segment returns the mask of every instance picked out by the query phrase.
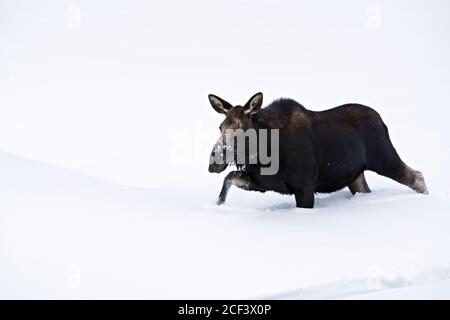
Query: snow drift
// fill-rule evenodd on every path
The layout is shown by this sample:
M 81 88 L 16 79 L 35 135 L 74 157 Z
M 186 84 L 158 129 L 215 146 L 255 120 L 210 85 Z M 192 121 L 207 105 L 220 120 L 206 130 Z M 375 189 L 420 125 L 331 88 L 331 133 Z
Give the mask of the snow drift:
M 74 3 L 44 0 L 0 2 L 0 151 L 0 194 L 0 298 L 356 298 L 449 297 L 450 239 L 450 160 L 449 139 L 450 93 L 450 42 L 449 0 L 421 1 L 355 0 L 315 2 L 311 1 L 257 2 L 196 0 L 170 2 L 142 1 L 124 2 L 78 0 Z M 431 195 L 422 196 L 388 179 L 367 172 L 366 176 L 372 194 L 352 196 L 348 190 L 317 197 L 315 210 L 296 209 L 294 198 L 271 193 L 259 194 L 232 189 L 224 207 L 214 206 L 224 177 L 207 173 L 208 158 L 222 118 L 211 109 L 206 96 L 210 93 L 226 96 L 236 105 L 256 91 L 263 91 L 266 105 L 278 97 L 293 98 L 311 110 L 319 111 L 354 101 L 376 108 L 389 128 L 391 139 L 402 159 L 412 167 L 423 172 Z
M 203 298 L 349 298 L 371 292 L 436 282 L 447 288 L 450 277 L 449 233 L 450 223 L 450 200 L 447 192 L 433 192 L 428 196 L 420 195 L 402 186 L 374 187 L 372 194 L 352 196 L 348 190 L 318 197 L 316 210 L 297 209 L 292 198 L 270 193 L 262 194 L 248 193 L 242 198 L 240 190 L 233 190 L 230 204 L 220 208 L 214 205 L 216 189 L 197 186 L 189 190 L 136 188 L 118 185 L 5 153 L 0 153 L 0 298 L 164 298 L 192 299 Z M 432 291 L 437 297 L 450 297 L 447 289 L 440 295 Z

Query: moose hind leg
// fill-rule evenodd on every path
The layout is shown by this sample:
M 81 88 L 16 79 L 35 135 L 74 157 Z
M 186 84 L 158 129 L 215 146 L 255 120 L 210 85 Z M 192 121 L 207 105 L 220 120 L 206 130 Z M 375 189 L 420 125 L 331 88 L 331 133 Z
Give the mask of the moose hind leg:
M 363 171 L 348 187 L 353 195 L 354 195 L 357 193 L 370 193 L 371 191 L 366 181 L 365 176 Z
M 408 183 L 406 185 L 412 189 L 419 193 L 428 194 L 428 188 L 427 188 L 423 174 L 419 171 L 411 168 L 405 164 L 405 170 L 404 168 L 405 175 L 409 178 L 407 179 Z
M 390 178 L 400 183 L 405 185 L 419 193 L 428 194 L 428 188 L 427 188 L 423 174 L 419 171 L 413 169 L 404 163 L 402 162 L 399 166 L 393 169 L 383 171 L 380 174 Z
M 264 192 L 265 190 L 256 186 L 256 184 L 252 181 L 250 177 L 247 173 L 240 171 L 232 171 L 225 177 L 222 188 L 217 201 L 217 205 L 221 205 L 225 202 L 230 188 L 233 184 L 239 188 L 246 190 L 251 190 Z

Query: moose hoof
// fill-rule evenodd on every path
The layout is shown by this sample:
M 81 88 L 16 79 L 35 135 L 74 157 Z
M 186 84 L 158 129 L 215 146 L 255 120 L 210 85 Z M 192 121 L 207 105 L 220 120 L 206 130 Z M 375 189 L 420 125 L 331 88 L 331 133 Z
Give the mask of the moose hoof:
M 216 203 L 216 205 L 220 206 L 221 205 L 225 203 L 225 200 L 220 198 L 219 198 Z
M 416 192 L 424 194 L 428 194 L 429 192 L 427 187 L 425 181 L 424 177 L 422 173 L 418 171 L 416 171 L 415 174 L 415 179 L 414 183 L 412 187 Z

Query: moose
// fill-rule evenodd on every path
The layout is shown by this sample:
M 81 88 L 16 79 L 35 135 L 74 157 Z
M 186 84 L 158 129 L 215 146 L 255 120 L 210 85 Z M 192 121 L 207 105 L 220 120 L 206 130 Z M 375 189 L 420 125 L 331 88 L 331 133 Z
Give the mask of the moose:
M 237 165 L 237 170 L 229 172 L 224 180 L 217 204 L 223 204 L 232 185 L 245 190 L 262 192 L 271 191 L 295 196 L 296 206 L 302 208 L 314 208 L 314 193 L 330 193 L 348 187 L 352 194 L 371 192 L 364 175 L 364 171 L 369 170 L 405 185 L 419 193 L 427 194 L 428 190 L 422 173 L 411 168 L 401 160 L 390 139 L 387 127 L 378 113 L 368 106 L 353 103 L 343 105 L 323 111 L 310 111 L 293 99 L 281 98 L 262 108 L 263 94 L 259 92 L 252 96 L 244 106 L 235 106 L 215 95 L 209 94 L 209 101 L 215 111 L 226 116 L 220 127 L 221 137 L 211 153 L 211 159 L 217 158 L 217 154 L 227 149 L 231 140 L 229 136 L 229 132 L 253 130 L 278 130 L 279 136 L 278 160 L 279 167 L 276 173 L 268 175 L 261 174 L 261 168 L 265 166 L 258 161 L 251 163 L 248 154 L 244 158 L 244 164 Z M 233 163 L 233 159 L 225 159 L 221 162 L 210 160 L 209 172 L 220 173 Z M 269 150 L 275 151 L 271 146 L 269 141 Z

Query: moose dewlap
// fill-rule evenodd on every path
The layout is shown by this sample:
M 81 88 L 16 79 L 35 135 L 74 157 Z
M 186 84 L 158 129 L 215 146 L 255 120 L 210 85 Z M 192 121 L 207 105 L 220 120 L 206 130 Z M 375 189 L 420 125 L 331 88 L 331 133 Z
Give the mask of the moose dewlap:
M 257 93 L 243 106 L 234 106 L 215 95 L 209 95 L 209 100 L 215 111 L 225 115 L 225 119 L 220 125 L 220 137 L 214 146 L 210 158 L 209 172 L 221 173 L 231 164 L 236 165 L 237 170 L 229 173 L 225 178 L 217 203 L 221 204 L 225 202 L 229 189 L 233 185 L 246 190 L 263 192 L 270 191 L 295 195 L 297 207 L 312 208 L 314 204 L 314 193 L 329 193 L 348 187 L 352 193 L 371 192 L 364 176 L 364 171 L 369 170 L 392 179 L 411 188 L 420 193 L 428 193 L 423 175 L 418 171 L 412 169 L 401 160 L 390 140 L 387 128 L 378 113 L 370 107 L 358 104 L 348 104 L 320 112 L 310 111 L 292 99 L 278 99 L 262 109 L 263 97 L 262 93 Z

